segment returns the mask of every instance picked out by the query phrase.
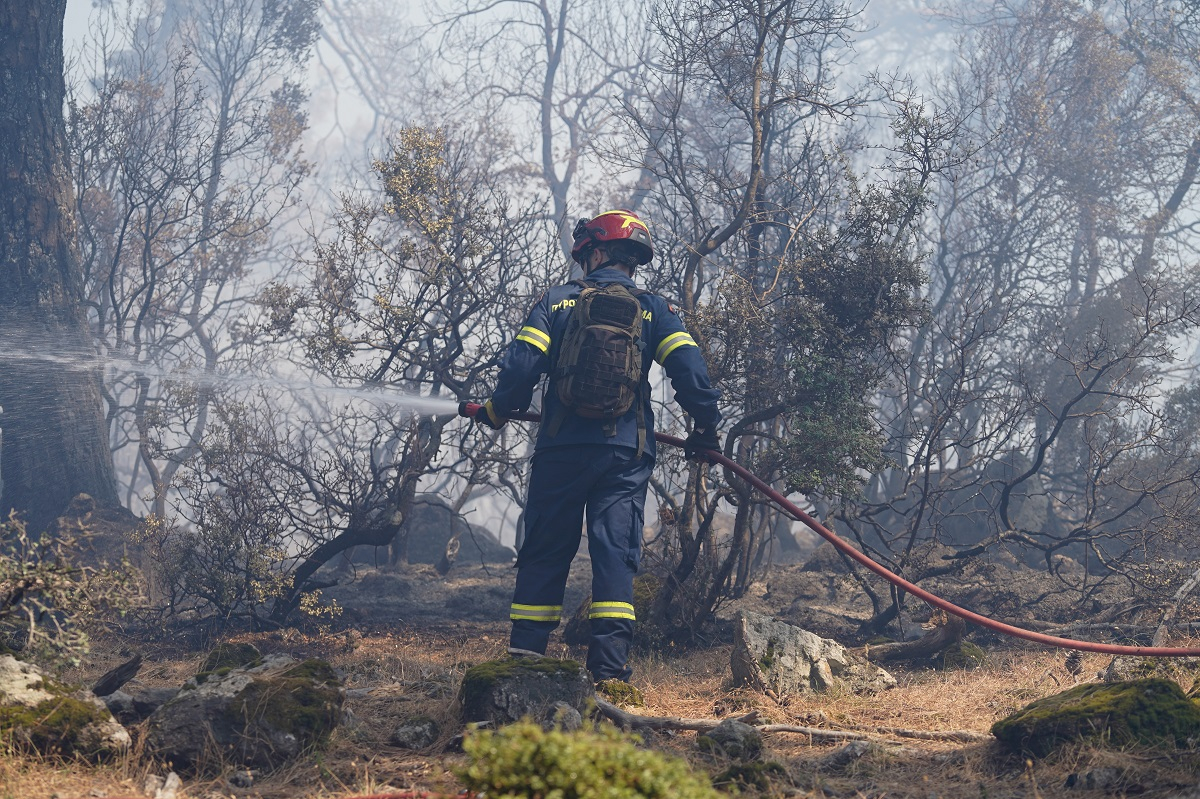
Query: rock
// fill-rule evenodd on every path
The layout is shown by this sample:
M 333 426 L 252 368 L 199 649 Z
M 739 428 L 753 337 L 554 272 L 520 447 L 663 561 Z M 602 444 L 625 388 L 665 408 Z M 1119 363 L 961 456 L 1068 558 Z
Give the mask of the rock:
M 1117 748 L 1132 745 L 1186 747 L 1193 746 L 1200 737 L 1200 706 L 1188 699 L 1176 683 L 1160 678 L 1145 678 L 1126 682 L 1084 684 L 1062 693 L 1039 700 L 992 726 L 992 734 L 1014 752 L 1045 756 L 1063 744 L 1086 740 Z
M 169 772 L 162 785 L 156 789 L 153 795 L 154 799 L 177 799 L 178 793 L 182 786 L 182 781 L 178 774 L 173 771 Z
M 244 790 L 250 788 L 254 783 L 255 773 L 250 770 L 237 770 L 227 780 L 231 787 Z
M 418 716 L 401 723 L 393 732 L 390 737 L 389 742 L 394 746 L 410 750 L 420 750 L 428 748 L 436 742 L 440 734 L 440 728 L 436 721 L 426 716 Z
M 706 752 L 720 754 L 732 759 L 745 761 L 760 759 L 762 752 L 762 736 L 756 728 L 743 722 L 727 719 L 712 729 L 698 736 L 696 740 L 696 748 Z
M 553 728 L 568 732 L 579 730 L 583 725 L 583 717 L 579 710 L 563 702 L 559 701 L 554 703 L 549 709 L 543 724 L 544 728 L 549 729 Z
M 47 678 L 35 665 L 18 661 L 10 655 L 0 656 L 0 739 L 9 738 L 24 742 L 43 754 L 76 755 L 91 759 L 106 757 L 126 752 L 131 744 L 130 735 L 113 717 L 103 702 L 86 690 L 75 689 Z
M 132 698 L 134 711 L 138 721 L 143 721 L 148 718 L 160 707 L 178 694 L 179 689 L 168 687 L 151 687 L 140 685 L 127 685 L 125 690 Z
M 864 757 L 876 747 L 874 743 L 864 740 L 852 740 L 820 759 L 817 763 L 817 769 L 824 771 L 841 771 Z
M 1090 790 L 1108 790 L 1116 787 L 1120 778 L 1120 773 L 1115 767 L 1100 767 L 1068 776 L 1065 787 Z
M 162 687 L 158 688 L 148 687 L 132 680 L 123 690 L 118 690 L 104 697 L 103 701 L 110 712 L 123 725 L 132 726 L 140 723 L 150 717 L 154 711 L 178 694 L 178 689 Z
M 739 615 L 739 628 L 731 660 L 731 664 L 735 686 L 750 686 L 778 698 L 795 694 L 846 691 L 853 693 L 870 693 L 896 686 L 896 679 L 884 670 L 849 652 L 837 642 L 760 614 L 744 611 Z
M 264 657 L 252 665 L 230 666 L 210 655 L 204 664 L 216 668 L 203 670 L 188 681 L 177 695 L 157 709 L 148 719 L 147 747 L 159 757 L 187 769 L 202 770 L 211 763 L 237 764 L 249 767 L 272 768 L 325 739 L 339 722 L 344 695 L 341 682 L 327 662 L 315 659 L 299 662 L 283 654 Z
M 55 695 L 43 687 L 44 679 L 41 670 L 32 664 L 17 660 L 10 655 L 0 656 L 0 696 L 6 704 L 20 704 L 26 706 L 32 706 L 49 699 Z
M 120 724 L 127 725 L 137 724 L 137 720 L 132 696 L 119 690 L 102 697 L 102 700 L 109 711 Z
M 576 661 L 547 658 L 509 658 L 484 662 L 469 669 L 464 676 L 460 694 L 463 716 L 466 723 L 489 722 L 498 727 L 516 722 L 526 716 L 547 723 L 557 709 L 557 703 L 562 703 L 582 714 L 588 702 L 594 695 L 594 688 L 588 672 Z

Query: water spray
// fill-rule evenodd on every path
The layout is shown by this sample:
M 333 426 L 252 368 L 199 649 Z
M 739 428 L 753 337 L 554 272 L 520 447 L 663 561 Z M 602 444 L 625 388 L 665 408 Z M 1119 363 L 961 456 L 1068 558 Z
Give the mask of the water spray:
M 842 553 L 889 582 L 931 605 L 959 618 L 1004 635 L 1059 648 L 1117 655 L 1149 657 L 1200 657 L 1200 648 L 1140 646 L 1106 644 L 1059 637 L 1020 628 L 977 614 L 930 593 L 887 569 L 853 547 L 786 498 L 764 481 L 721 453 L 710 450 L 701 452 L 697 457 L 707 462 L 723 466 L 750 484 L 792 519 L 803 523 L 827 541 Z M 459 404 L 459 415 L 472 418 L 483 408 L 480 404 L 465 402 Z M 684 446 L 683 439 L 657 432 L 654 437 L 658 442 L 679 448 Z M 533 413 L 521 413 L 506 418 L 539 423 L 541 416 Z
M 401 406 L 421 415 L 431 416 L 455 414 L 457 403 L 452 399 L 405 393 L 390 387 L 368 385 L 359 387 L 320 383 L 308 379 L 273 375 L 233 374 L 214 373 L 202 368 L 182 368 L 170 369 L 149 363 L 140 362 L 131 357 L 114 354 L 103 355 L 96 353 L 79 354 L 64 350 L 15 345 L 10 341 L 0 341 L 0 362 L 40 362 L 86 373 L 99 367 L 112 366 L 140 375 L 161 380 L 183 382 L 203 388 L 272 388 L 287 391 L 304 391 L 337 398 L 359 400 L 389 407 Z

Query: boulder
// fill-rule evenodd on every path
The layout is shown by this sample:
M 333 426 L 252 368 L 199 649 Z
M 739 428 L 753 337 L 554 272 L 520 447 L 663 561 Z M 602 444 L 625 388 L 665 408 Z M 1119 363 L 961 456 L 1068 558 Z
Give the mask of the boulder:
M 739 615 L 737 633 L 731 663 L 735 686 L 749 686 L 778 698 L 795 694 L 835 692 L 871 693 L 893 687 L 897 684 L 895 678 L 886 671 L 849 652 L 837 642 L 757 613 L 742 611 Z
M 323 742 L 339 722 L 345 694 L 341 682 L 328 662 L 316 659 L 300 661 L 285 655 L 269 655 L 242 665 L 229 665 L 236 662 L 215 651 L 204 663 L 208 667 L 186 682 L 178 694 L 154 711 L 148 722 L 147 745 L 157 756 L 185 769 L 202 770 L 209 764 L 236 764 L 252 768 L 274 768 L 308 748 Z
M 119 754 L 127 750 L 131 743 L 130 735 L 113 717 L 103 703 L 88 691 L 73 688 L 49 679 L 34 665 L 19 661 L 8 654 L 0 657 L 0 738 L 20 741 L 45 754 L 74 755 L 95 759 Z
M 178 694 L 179 688 L 145 686 L 134 679 L 123 688 L 103 697 L 102 700 L 114 717 L 123 725 L 132 726 L 146 720 L 160 707 Z
M 696 747 L 702 751 L 714 754 L 719 754 L 732 759 L 745 761 L 756 760 L 761 757 L 763 745 L 761 733 L 754 726 L 732 719 L 726 719 L 712 729 L 698 736 L 696 740 Z
M 427 716 L 417 716 L 402 722 L 393 732 L 390 737 L 389 742 L 394 746 L 409 750 L 419 750 L 428 748 L 436 742 L 440 734 L 440 727 L 435 720 Z
M 1015 753 L 1045 756 L 1064 744 L 1087 740 L 1115 747 L 1134 745 L 1161 747 L 1193 747 L 1200 738 L 1200 706 L 1186 697 L 1178 684 L 1172 681 L 1153 677 L 1124 682 L 1084 684 L 1059 694 L 1035 701 L 1016 713 L 994 724 L 991 733 Z
M 582 715 L 594 695 L 594 687 L 588 672 L 577 661 L 549 658 L 515 657 L 485 662 L 468 669 L 463 679 L 460 696 L 464 721 L 468 723 L 488 722 L 498 727 L 511 724 L 527 716 L 547 729 L 557 726 L 568 708 Z

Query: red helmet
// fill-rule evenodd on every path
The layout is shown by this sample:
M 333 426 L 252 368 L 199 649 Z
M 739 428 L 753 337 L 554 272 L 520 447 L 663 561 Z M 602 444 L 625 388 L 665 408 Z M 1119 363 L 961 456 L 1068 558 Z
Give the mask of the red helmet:
M 580 219 L 573 232 L 572 258 L 581 265 L 586 261 L 588 254 L 593 248 L 617 241 L 627 241 L 631 246 L 639 266 L 649 263 L 653 256 L 653 248 L 647 226 L 631 211 L 621 209 L 606 211 L 589 220 Z

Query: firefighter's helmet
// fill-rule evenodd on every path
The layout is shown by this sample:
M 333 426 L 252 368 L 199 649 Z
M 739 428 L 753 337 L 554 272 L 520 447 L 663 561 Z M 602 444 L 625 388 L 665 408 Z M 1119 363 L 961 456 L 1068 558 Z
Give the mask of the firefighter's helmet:
M 580 219 L 573 232 L 572 258 L 579 264 L 584 264 L 590 251 L 596 247 L 619 241 L 627 242 L 636 260 L 636 265 L 641 266 L 650 262 L 654 254 L 648 228 L 636 214 L 627 210 L 611 210 L 601 213 L 590 220 Z

